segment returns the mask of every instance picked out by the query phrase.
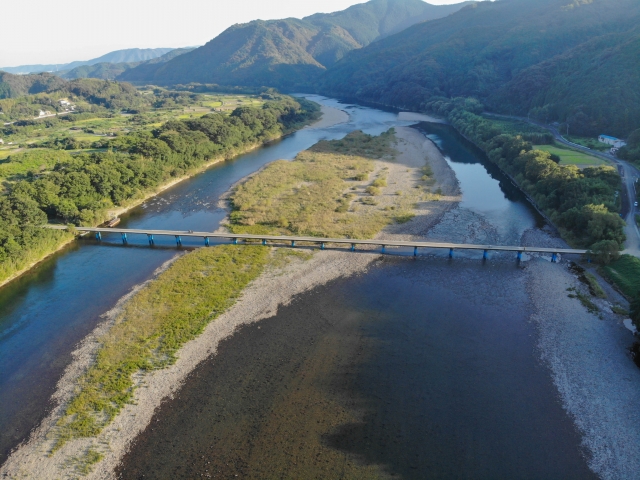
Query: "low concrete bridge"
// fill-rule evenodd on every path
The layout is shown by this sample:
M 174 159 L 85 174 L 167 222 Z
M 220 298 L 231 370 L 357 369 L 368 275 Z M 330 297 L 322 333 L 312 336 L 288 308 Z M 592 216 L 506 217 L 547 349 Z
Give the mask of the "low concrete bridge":
M 557 261 L 558 254 L 571 254 L 582 255 L 588 253 L 588 250 L 533 247 L 485 245 L 431 242 L 378 240 L 367 240 L 294 236 L 262 235 L 163 230 L 133 229 L 128 229 L 93 227 L 76 227 L 77 231 L 95 234 L 96 239 L 101 240 L 103 233 L 113 233 L 120 234 L 123 243 L 127 243 L 129 235 L 146 235 L 150 245 L 154 244 L 156 236 L 167 236 L 174 237 L 177 245 L 182 246 L 182 237 L 191 238 L 202 238 L 205 246 L 209 246 L 211 237 L 231 240 L 235 245 L 242 241 L 259 241 L 262 245 L 277 244 L 274 242 L 284 242 L 284 246 L 293 247 L 300 243 L 318 245 L 324 250 L 328 244 L 337 245 L 347 245 L 351 251 L 355 251 L 358 245 L 382 246 L 382 253 L 386 253 L 387 247 L 406 247 L 413 248 L 414 256 L 418 256 L 418 248 L 448 249 L 451 258 L 456 250 L 474 250 L 483 251 L 483 258 L 487 258 L 489 251 L 515 252 L 520 260 L 523 253 L 537 253 L 550 254 L 553 262 Z M 50 226 L 48 228 L 67 229 L 67 226 Z

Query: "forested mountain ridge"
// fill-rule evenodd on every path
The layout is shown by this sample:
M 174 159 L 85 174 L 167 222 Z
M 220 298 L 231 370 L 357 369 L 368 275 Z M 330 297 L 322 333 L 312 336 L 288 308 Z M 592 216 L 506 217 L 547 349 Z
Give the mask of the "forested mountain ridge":
M 533 113 L 551 120 L 568 121 L 576 126 L 575 133 L 593 134 L 603 129 L 612 134 L 624 136 L 640 125 L 640 74 L 637 26 L 640 22 L 640 2 L 635 0 L 502 0 L 472 4 L 445 18 L 419 24 L 349 54 L 326 72 L 318 83 L 318 90 L 325 94 L 419 110 L 432 97 L 474 96 L 494 110 L 506 113 L 523 114 Z
M 172 48 L 151 48 L 147 49 L 131 48 L 111 52 L 96 58 L 85 61 L 75 61 L 70 63 L 64 64 L 32 65 L 25 65 L 14 67 L 0 67 L 0 70 L 10 73 L 19 74 L 66 71 L 85 65 L 94 65 L 100 63 L 127 63 L 147 61 L 161 56 L 173 50 Z
M 141 72 L 152 71 L 156 69 L 163 63 L 167 62 L 180 55 L 193 50 L 195 48 L 181 48 L 171 50 L 163 55 L 148 60 L 131 62 L 123 62 L 115 63 L 105 62 L 89 65 L 80 66 L 65 72 L 61 72 L 55 73 L 63 78 L 70 80 L 80 78 L 94 78 L 106 80 L 113 80 L 126 81 L 135 80 L 138 75 L 139 77 Z M 138 67 L 137 73 L 127 76 L 126 72 Z
M 135 80 L 166 84 L 195 82 L 255 86 L 267 85 L 290 89 L 308 85 L 329 66 L 339 60 L 349 51 L 360 48 L 418 22 L 443 17 L 462 8 L 465 4 L 434 6 L 419 0 L 373 0 L 367 3 L 355 5 L 343 11 L 329 14 L 316 14 L 301 20 L 293 18 L 267 21 L 257 20 L 246 24 L 234 25 L 203 46 L 160 67 L 151 75 Z M 131 80 L 131 73 L 124 74 L 122 79 Z

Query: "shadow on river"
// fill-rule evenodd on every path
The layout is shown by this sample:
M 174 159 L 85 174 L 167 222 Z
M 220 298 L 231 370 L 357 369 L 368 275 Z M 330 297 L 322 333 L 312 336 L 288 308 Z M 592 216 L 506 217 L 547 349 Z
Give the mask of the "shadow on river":
M 468 253 L 452 260 L 437 255 L 418 259 L 384 256 L 367 274 L 334 281 L 297 297 L 273 317 L 245 327 L 220 344 L 217 354 L 198 366 L 175 398 L 164 402 L 116 472 L 122 478 L 364 478 L 393 476 L 399 478 L 593 478 L 580 449 L 580 436 L 561 405 L 547 369 L 537 360 L 535 327 L 529 322 L 531 305 L 525 290 L 525 268 L 507 255 L 497 255 L 485 262 Z M 46 405 L 77 343 L 96 326 L 102 314 L 174 254 L 170 249 L 106 248 L 84 239 L 0 292 L 0 361 L 4 365 L 0 378 L 0 424 L 2 452 L 5 456 L 46 415 Z M 356 128 L 375 135 L 399 123 L 393 113 L 353 105 L 345 107 L 350 116 L 349 123 L 322 130 L 304 129 L 281 141 L 218 166 L 167 191 L 123 217 L 123 228 L 216 229 L 225 212 L 217 207 L 217 198 L 239 179 L 278 158 L 290 158 L 323 138 L 340 138 Z M 461 182 L 463 202 L 433 229 L 433 238 L 488 240 L 493 244 L 519 242 L 525 232 L 544 225 L 532 209 L 498 172 L 488 172 L 475 151 L 445 127 L 420 126 L 438 144 Z M 339 106 L 337 101 L 313 97 L 328 105 Z M 130 243 L 143 245 L 147 238 L 129 239 Z

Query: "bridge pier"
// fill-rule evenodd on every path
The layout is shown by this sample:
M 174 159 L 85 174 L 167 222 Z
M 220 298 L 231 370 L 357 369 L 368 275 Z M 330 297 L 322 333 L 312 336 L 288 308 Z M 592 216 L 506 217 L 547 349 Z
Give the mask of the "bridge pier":
M 418 247 L 414 247 L 414 257 L 417 257 L 418 253 Z
M 455 249 L 451 248 L 449 250 L 449 258 L 453 258 L 454 254 L 454 250 Z
M 204 242 L 206 247 L 207 245 L 207 248 L 210 244 L 209 237 L 204 237 Z
M 555 253 L 552 254 L 551 262 L 553 263 L 557 263 L 557 254 Z
M 325 244 L 323 241 L 321 244 L 321 250 L 325 250 Z
M 354 252 L 355 252 L 356 246 L 356 244 L 351 244 L 351 251 Z
M 233 240 L 233 244 L 236 245 L 238 244 L 238 238 L 234 238 Z
M 154 245 L 154 236 L 151 234 L 147 234 L 148 238 L 149 245 Z
M 523 252 L 519 251 L 517 253 L 517 260 L 520 261 L 522 260 L 522 253 Z
M 262 245 L 265 246 L 267 245 L 267 243 L 266 239 L 263 239 L 262 241 Z
M 96 232 L 95 236 L 96 240 L 100 241 L 102 240 L 101 233 L 102 232 Z
M 483 260 L 487 260 L 488 258 L 488 251 L 486 250 L 484 250 L 483 255 Z
M 291 241 L 291 247 L 295 247 L 296 246 L 296 242 L 295 241 Z
M 181 246 L 182 245 L 181 238 L 179 235 L 175 235 L 175 239 L 176 239 L 177 246 Z
M 384 245 L 382 245 L 381 253 L 384 254 L 386 253 L 386 246 Z
M 121 236 L 123 245 L 124 244 L 128 243 L 127 242 L 127 235 L 126 233 L 122 233 Z

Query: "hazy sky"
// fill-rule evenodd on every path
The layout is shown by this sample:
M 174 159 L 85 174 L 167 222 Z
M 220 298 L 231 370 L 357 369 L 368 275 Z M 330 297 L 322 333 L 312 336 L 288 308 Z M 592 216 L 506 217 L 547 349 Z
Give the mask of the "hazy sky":
M 344 9 L 364 0 L 113 0 L 107 1 L 85 0 L 2 0 L 7 3 L 2 20 L 2 40 L 0 44 L 0 67 L 6 67 L 31 64 L 54 64 L 94 58 L 114 50 L 139 47 L 144 48 L 177 47 L 202 45 L 231 25 L 258 19 L 273 19 L 291 17 L 299 18 L 318 12 L 330 12 Z M 454 4 L 462 0 L 428 0 L 433 4 Z

